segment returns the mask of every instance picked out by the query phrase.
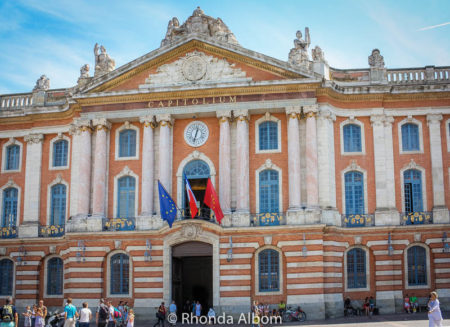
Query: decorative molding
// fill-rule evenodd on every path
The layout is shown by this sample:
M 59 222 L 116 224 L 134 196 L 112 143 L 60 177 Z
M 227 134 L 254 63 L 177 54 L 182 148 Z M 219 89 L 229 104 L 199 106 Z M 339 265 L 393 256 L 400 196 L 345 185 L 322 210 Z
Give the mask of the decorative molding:
M 180 232 L 182 237 L 188 239 L 195 240 L 201 237 L 203 230 L 201 226 L 201 225 L 193 223 L 188 223 L 183 225 L 182 226 Z
M 324 108 L 319 108 L 318 116 L 319 118 L 329 120 L 333 122 L 336 121 L 336 116 L 330 109 Z
M 441 122 L 443 118 L 443 115 L 439 114 L 429 114 L 428 113 L 427 118 L 428 125 L 433 124 L 440 124 L 440 120 Z
M 299 106 L 289 106 L 285 108 L 286 114 L 290 119 L 299 119 L 301 114 L 301 107 Z
M 150 114 L 139 118 L 140 123 L 146 128 L 149 127 L 154 128 L 155 126 L 154 122 L 155 120 L 155 116 Z
M 97 118 L 92 120 L 92 124 L 95 128 L 98 131 L 103 129 L 103 130 L 107 131 L 111 129 L 111 123 L 105 118 Z
M 237 110 L 234 110 L 233 113 L 237 120 L 242 121 L 248 121 L 250 117 L 249 115 L 249 111 L 246 109 L 241 109 Z
M 44 139 L 44 135 L 42 134 L 29 134 L 24 137 L 24 141 L 28 143 L 29 144 L 37 144 L 42 143 L 43 139 Z

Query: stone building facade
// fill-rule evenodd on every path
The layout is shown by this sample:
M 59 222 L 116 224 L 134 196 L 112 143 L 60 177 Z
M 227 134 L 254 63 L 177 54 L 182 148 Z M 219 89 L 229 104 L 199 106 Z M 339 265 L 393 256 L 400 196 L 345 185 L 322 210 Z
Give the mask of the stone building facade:
M 378 49 L 369 56 L 369 68 L 342 70 L 329 67 L 318 45 L 309 57 L 310 31 L 299 32 L 286 62 L 243 48 L 223 21 L 206 15 L 198 7 L 182 26 L 173 17 L 160 48 L 117 68 L 103 46 L 95 48 L 95 72 L 91 78 L 88 65 L 83 66 L 76 86 L 66 89 L 50 89 L 49 79 L 43 74 L 31 93 L 0 95 L 0 184 L 2 235 L 0 241 L 1 299 L 12 294 L 19 308 L 43 298 L 49 306 L 60 306 L 68 296 L 78 303 L 86 299 L 94 306 L 100 297 L 126 300 L 140 312 L 156 308 L 162 301 L 176 300 L 180 308 L 186 299 L 197 299 L 219 311 L 230 313 L 247 312 L 253 299 L 273 305 L 284 299 L 289 305 L 302 305 L 307 313 L 316 318 L 342 315 L 345 296 L 358 301 L 372 295 L 384 313 L 402 310 L 402 298 L 409 293 L 424 299 L 431 290 L 437 290 L 446 309 L 450 303 L 450 249 L 446 235 L 450 232 L 450 116 L 449 67 L 387 69 Z M 168 190 L 180 209 L 172 229 L 160 218 L 157 180 Z M 216 189 L 225 216 L 221 225 L 202 203 L 208 177 Z M 201 208 L 199 217 L 189 218 L 183 174 L 188 178 Z

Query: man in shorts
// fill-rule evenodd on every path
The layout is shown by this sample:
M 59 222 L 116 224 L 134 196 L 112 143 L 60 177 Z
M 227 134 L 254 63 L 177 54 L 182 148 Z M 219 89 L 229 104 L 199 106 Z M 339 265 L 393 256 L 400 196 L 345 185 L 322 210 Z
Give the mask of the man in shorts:
M 65 320 L 64 327 L 75 327 L 76 325 L 76 317 L 78 317 L 78 313 L 76 308 L 72 303 L 72 299 L 70 298 L 67 299 L 67 304 L 64 309 L 65 316 Z

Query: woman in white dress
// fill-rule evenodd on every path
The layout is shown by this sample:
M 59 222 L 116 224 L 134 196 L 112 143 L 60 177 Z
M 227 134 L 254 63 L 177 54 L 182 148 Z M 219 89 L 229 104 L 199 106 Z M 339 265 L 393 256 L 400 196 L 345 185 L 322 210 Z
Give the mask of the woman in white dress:
M 429 327 L 441 327 L 443 321 L 441 312 L 439 304 L 438 295 L 436 292 L 431 292 L 430 295 L 430 299 L 428 303 L 428 307 L 429 309 L 428 313 L 429 321 Z

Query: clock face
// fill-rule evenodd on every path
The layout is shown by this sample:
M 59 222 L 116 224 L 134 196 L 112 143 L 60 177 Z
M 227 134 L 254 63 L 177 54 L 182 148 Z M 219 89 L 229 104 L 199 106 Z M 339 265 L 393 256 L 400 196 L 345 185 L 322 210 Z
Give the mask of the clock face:
M 202 145 L 207 141 L 209 134 L 209 130 L 206 124 L 200 121 L 194 121 L 192 122 L 186 126 L 184 133 L 184 137 L 187 144 L 193 147 L 198 147 Z

